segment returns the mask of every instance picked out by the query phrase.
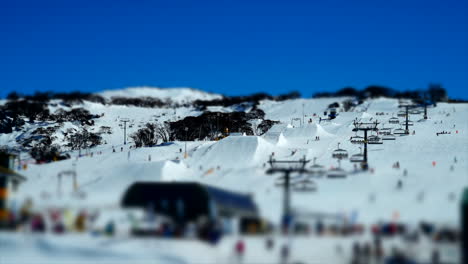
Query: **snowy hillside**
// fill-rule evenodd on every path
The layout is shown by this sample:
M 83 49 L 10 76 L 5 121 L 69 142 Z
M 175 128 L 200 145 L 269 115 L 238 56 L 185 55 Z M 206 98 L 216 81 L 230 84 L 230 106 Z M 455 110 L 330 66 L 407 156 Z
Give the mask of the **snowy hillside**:
M 263 135 L 233 135 L 217 140 L 176 140 L 169 143 L 148 147 L 130 148 L 133 142 L 130 136 L 150 122 L 176 121 L 202 115 L 203 111 L 194 107 L 164 108 L 147 108 L 118 105 L 105 105 L 88 101 L 70 108 L 84 108 L 96 117 L 93 124 L 84 126 L 92 132 L 97 132 L 103 127 L 108 127 L 111 133 L 102 133 L 103 144 L 81 151 L 85 156 L 79 157 L 80 150 L 65 149 L 71 158 L 45 164 L 36 164 L 26 152 L 22 154 L 23 161 L 28 164 L 27 169 L 18 171 L 29 179 L 14 194 L 13 200 L 19 203 L 29 197 L 35 198 L 37 208 L 66 207 L 76 209 L 93 208 L 105 211 L 110 208 L 118 208 L 123 191 L 132 183 L 138 181 L 194 181 L 253 195 L 263 217 L 275 224 L 279 223 L 282 211 L 282 189 L 275 186 L 277 176 L 267 175 L 268 161 L 272 154 L 279 160 L 313 159 L 327 171 L 339 165 L 332 155 L 338 144 L 351 155 L 360 153 L 360 145 L 352 144 L 350 138 L 357 135 L 353 130 L 353 120 L 379 120 L 379 128 L 401 129 L 401 125 L 388 123 L 390 118 L 397 117 L 399 102 L 395 99 L 369 99 L 345 112 L 340 105 L 336 119 L 327 120 L 323 114 L 330 104 L 337 102 L 341 105 L 346 98 L 328 98 L 324 99 L 300 99 L 280 101 L 262 100 L 257 107 L 264 112 L 264 119 L 278 121 Z M 429 107 L 426 121 L 420 112 L 409 116 L 414 123 L 409 134 L 368 147 L 369 171 L 362 171 L 347 159 L 342 160 L 340 165 L 347 175 L 342 179 L 333 179 L 325 176 L 312 179 L 317 189 L 313 192 L 293 193 L 292 206 L 298 213 L 317 212 L 353 216 L 355 221 L 368 225 L 381 221 L 401 221 L 414 226 L 425 220 L 459 229 L 459 201 L 461 192 L 468 184 L 468 104 L 439 103 L 436 107 Z M 231 248 L 235 238 L 228 237 L 215 249 L 196 242 L 167 243 L 135 240 L 108 241 L 102 238 L 98 241 L 79 236 L 70 245 L 48 237 L 27 241 L 13 235 L 0 239 L 9 247 L 0 247 L 0 254 L 6 254 L 14 245 L 40 259 L 48 260 L 46 250 L 70 258 L 80 250 L 93 253 L 92 248 L 101 244 L 106 246 L 102 256 L 91 257 L 83 262 L 99 259 L 109 261 L 118 254 L 124 261 L 143 262 L 148 258 L 159 263 L 216 263 L 232 261 Z M 348 263 L 352 239 L 341 240 L 312 237 L 293 240 L 293 256 L 300 260 L 316 261 L 311 263 Z M 186 89 L 163 89 L 143 87 L 101 92 L 106 99 L 115 96 L 135 97 L 150 96 L 181 102 L 216 99 L 222 96 Z M 72 121 L 66 121 L 60 125 L 46 122 L 25 125 L 22 130 L 0 135 L 0 145 L 18 146 L 18 138 L 31 136 L 32 131 L 40 127 L 58 126 L 53 135 L 53 143 L 63 145 L 66 141 L 63 132 L 70 128 L 81 129 L 83 125 Z M 57 174 L 67 170 L 76 170 L 81 197 L 72 194 L 72 180 L 62 181 L 63 191 L 58 193 Z M 250 252 L 246 255 L 248 263 L 271 263 L 273 257 L 265 252 L 259 255 Z M 422 261 L 429 260 L 429 250 L 422 250 L 414 257 Z M 252 248 L 261 248 L 262 239 L 250 238 L 248 242 Z M 128 120 L 126 130 L 128 144 L 124 145 L 122 119 Z M 337 244 L 345 248 L 344 255 L 338 257 L 335 253 Z M 9 263 L 28 260 L 8 254 Z M 310 243 L 324 245 L 320 250 L 308 251 Z M 232 108 L 219 106 L 215 109 L 220 112 L 232 112 Z M 198 127 L 188 127 L 185 133 L 198 134 Z M 400 241 L 390 241 L 385 247 L 390 248 L 392 244 L 401 245 Z M 369 240 L 368 233 L 357 240 Z M 433 248 L 429 242 L 423 249 Z M 437 135 L 442 130 L 451 133 Z M 393 166 L 398 161 L 399 169 Z M 307 175 L 293 175 L 300 178 Z M 400 180 L 403 187 L 397 187 Z M 155 247 L 159 250 L 145 250 Z
M 176 103 L 186 103 L 191 102 L 197 100 L 210 100 L 219 99 L 223 97 L 218 94 L 209 93 L 191 88 L 180 88 L 176 87 L 172 88 L 167 88 L 149 87 L 143 86 L 141 87 L 131 87 L 123 89 L 113 90 L 106 90 L 99 93 L 102 97 L 109 99 L 113 97 L 127 97 L 131 98 L 142 97 L 153 97 L 165 100 L 169 99 Z

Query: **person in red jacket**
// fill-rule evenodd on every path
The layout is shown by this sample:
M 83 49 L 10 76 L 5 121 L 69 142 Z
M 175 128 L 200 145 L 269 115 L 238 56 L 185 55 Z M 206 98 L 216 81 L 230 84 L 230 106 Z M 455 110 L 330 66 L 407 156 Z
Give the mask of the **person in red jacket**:
M 239 239 L 235 245 L 235 253 L 238 260 L 238 263 L 241 263 L 245 252 L 245 245 L 243 240 Z

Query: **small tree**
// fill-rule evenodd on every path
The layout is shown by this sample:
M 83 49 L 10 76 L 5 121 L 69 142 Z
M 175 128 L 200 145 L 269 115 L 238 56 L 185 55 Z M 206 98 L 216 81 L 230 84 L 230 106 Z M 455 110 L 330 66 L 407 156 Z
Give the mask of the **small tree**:
M 171 140 L 172 133 L 171 132 L 170 123 L 165 122 L 161 124 L 155 123 L 147 123 L 144 128 L 139 129 L 138 131 L 134 133 L 130 136 L 133 140 L 136 146 L 137 147 L 157 145 L 158 141 L 167 142 Z

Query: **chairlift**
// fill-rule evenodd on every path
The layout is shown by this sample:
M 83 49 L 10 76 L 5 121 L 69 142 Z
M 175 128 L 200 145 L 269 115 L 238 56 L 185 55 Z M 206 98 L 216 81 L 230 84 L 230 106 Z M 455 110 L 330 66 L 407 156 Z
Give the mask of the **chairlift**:
M 359 136 L 353 136 L 350 138 L 350 142 L 354 144 L 363 144 L 365 139 L 363 138 L 365 137 Z
M 382 136 L 382 140 L 395 140 L 396 138 L 393 134 L 389 133 L 391 134 L 386 134 Z
M 338 148 L 333 151 L 332 156 L 334 158 L 340 159 L 344 159 L 348 158 L 348 152 L 346 150 L 342 149 L 340 149 L 340 143 L 338 143 Z
M 302 192 L 312 192 L 317 190 L 317 187 L 314 181 L 307 179 L 302 180 L 297 182 L 294 182 L 292 186 L 293 191 Z
M 397 113 L 397 116 L 400 117 L 406 117 L 406 112 L 405 111 L 401 111 Z
M 391 124 L 399 124 L 399 119 L 396 117 L 391 117 L 388 122 Z
M 328 171 L 327 176 L 329 178 L 345 178 L 347 176 L 346 171 L 341 168 L 341 163 L 339 159 L 338 162 L 338 166 L 337 168 L 333 168 Z
M 401 128 L 398 128 L 394 130 L 393 133 L 395 135 L 400 135 L 398 136 L 405 135 L 406 135 L 406 131 L 405 130 Z
M 362 149 L 363 148 L 359 147 L 360 151 L 358 154 L 355 154 L 350 157 L 350 161 L 353 162 L 363 162 L 364 160 L 364 156 L 362 152 Z
M 379 130 L 378 133 L 380 135 L 386 135 L 391 134 L 391 130 L 393 129 L 390 128 L 383 128 Z
M 404 121 L 402 124 L 402 125 L 406 125 L 408 122 L 408 126 L 413 126 L 414 125 L 413 121 L 409 120 L 408 121 Z
M 314 176 L 319 177 L 323 176 L 326 172 L 323 166 L 316 164 L 316 159 L 314 156 L 313 164 L 309 169 Z
M 330 178 L 345 178 L 347 175 L 345 171 L 343 169 L 339 168 L 333 168 L 328 171 L 327 177 Z
M 421 114 L 421 111 L 416 109 L 412 109 L 414 110 L 410 110 L 409 113 L 413 115 L 420 114 Z
M 375 135 L 372 135 L 368 137 L 368 144 L 383 144 L 382 139 L 379 137 Z

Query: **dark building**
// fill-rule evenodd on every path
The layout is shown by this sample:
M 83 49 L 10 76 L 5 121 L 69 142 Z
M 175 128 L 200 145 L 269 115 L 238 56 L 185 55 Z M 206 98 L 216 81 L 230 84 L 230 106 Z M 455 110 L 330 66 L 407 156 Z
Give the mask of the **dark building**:
M 179 223 L 185 223 L 191 221 L 196 221 L 201 217 L 207 217 L 213 219 L 220 218 L 258 218 L 258 209 L 250 196 L 229 191 L 197 183 L 183 182 L 137 182 L 130 186 L 124 194 L 121 203 L 122 207 L 127 208 L 141 208 L 145 210 L 151 208 L 155 213 L 167 216 Z
M 18 186 L 22 182 L 26 180 L 25 177 L 13 171 L 14 167 L 14 161 L 17 156 L 4 152 L 0 152 L 0 229 L 10 228 L 9 221 L 9 212 L 7 207 L 8 195 L 10 190 L 9 186 L 11 186 L 14 192 Z

